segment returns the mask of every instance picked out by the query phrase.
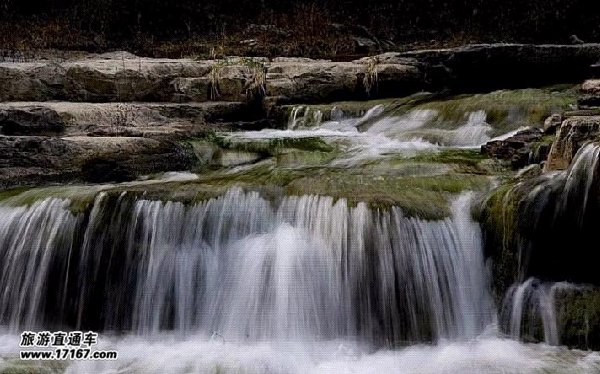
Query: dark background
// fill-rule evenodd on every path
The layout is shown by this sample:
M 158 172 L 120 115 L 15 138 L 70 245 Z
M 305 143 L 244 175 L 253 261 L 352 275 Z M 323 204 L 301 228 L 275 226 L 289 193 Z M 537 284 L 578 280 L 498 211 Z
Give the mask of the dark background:
M 350 36 L 373 36 L 378 42 L 376 49 L 385 50 L 424 46 L 453 45 L 474 42 L 510 42 L 569 43 L 571 35 L 575 34 L 584 41 L 600 41 L 600 0 L 437 0 L 331 0 L 308 2 L 285 0 L 0 0 L 0 48 L 14 50 L 48 48 L 96 51 L 121 48 L 147 55 L 175 55 L 240 52 L 253 54 L 324 55 L 331 56 L 364 52 Z

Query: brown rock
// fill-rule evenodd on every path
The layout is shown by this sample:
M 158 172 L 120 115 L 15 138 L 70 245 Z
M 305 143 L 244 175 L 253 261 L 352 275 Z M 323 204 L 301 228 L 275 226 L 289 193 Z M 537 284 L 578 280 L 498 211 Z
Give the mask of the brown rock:
M 562 124 L 557 133 L 556 138 L 553 142 L 544 171 L 559 170 L 563 170 L 568 167 L 576 153 L 582 145 L 597 138 L 600 134 L 600 116 L 576 116 L 565 119 Z
M 531 146 L 542 138 L 542 133 L 539 129 L 531 128 L 519 132 L 515 135 L 504 140 L 497 140 L 489 142 L 481 147 L 481 152 L 493 158 L 510 161 L 511 165 L 514 169 L 519 169 L 533 162 L 541 162 L 545 155 L 534 154 L 538 151 L 539 154 L 539 150 L 534 150 Z
M 561 114 L 553 114 L 545 120 L 543 128 L 544 134 L 553 134 L 555 133 L 557 128 L 561 125 L 563 119 Z

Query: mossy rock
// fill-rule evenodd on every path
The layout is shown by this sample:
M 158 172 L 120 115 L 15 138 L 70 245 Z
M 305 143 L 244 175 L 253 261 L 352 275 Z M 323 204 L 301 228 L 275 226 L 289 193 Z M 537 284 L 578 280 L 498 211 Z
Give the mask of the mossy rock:
M 29 206 L 39 201 L 49 198 L 65 199 L 69 201 L 67 208 L 75 215 L 84 212 L 90 207 L 98 193 L 107 187 L 101 185 L 89 186 L 79 186 L 74 185 L 70 186 L 55 186 L 36 188 L 20 188 L 3 191 L 0 192 L 0 204 L 7 206 Z
M 476 219 L 480 222 L 483 232 L 485 257 L 491 260 L 493 282 L 492 283 L 494 295 L 497 302 L 501 302 L 505 293 L 511 285 L 518 281 L 519 275 L 518 237 L 517 236 L 519 207 L 522 195 L 517 186 L 518 180 L 512 179 L 505 182 L 490 192 L 481 209 L 475 213 Z
M 575 290 L 571 289 L 559 293 L 556 298 L 557 310 L 557 319 L 559 322 L 559 327 L 561 343 L 570 347 L 584 349 L 600 350 L 600 288 L 587 287 Z

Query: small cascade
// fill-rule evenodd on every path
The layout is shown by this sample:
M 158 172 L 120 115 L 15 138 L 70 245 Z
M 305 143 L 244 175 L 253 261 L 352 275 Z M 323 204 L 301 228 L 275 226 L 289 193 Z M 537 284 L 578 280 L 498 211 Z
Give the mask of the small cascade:
M 532 341 L 541 340 L 547 344 L 556 346 L 560 344 L 560 338 L 556 308 L 556 297 L 559 292 L 580 288 L 580 287 L 566 282 L 544 283 L 534 278 L 530 278 L 521 284 L 514 284 L 506 294 L 503 304 L 500 317 L 503 329 L 514 339 L 524 339 Z
M 376 134 L 385 134 L 391 136 L 401 136 L 409 132 L 423 127 L 436 116 L 437 112 L 433 110 L 413 110 L 401 116 L 389 116 L 377 119 L 366 131 L 367 133 Z
M 351 207 L 344 199 L 316 196 L 282 197 L 273 201 L 235 187 L 223 196 L 192 205 L 139 199 L 126 193 L 119 195 L 100 193 L 87 214 L 71 214 L 67 200 L 47 199 L 26 207 L 1 207 L 0 236 L 1 295 L 0 324 L 18 331 L 27 328 L 75 328 L 135 332 L 145 335 L 165 332 L 218 334 L 229 340 L 298 339 L 305 340 L 347 338 L 394 345 L 406 342 L 472 338 L 494 321 L 494 312 L 482 256 L 480 231 L 470 217 L 470 195 L 463 195 L 453 203 L 452 217 L 438 222 L 406 217 L 400 209 L 372 210 L 363 203 Z
M 576 155 L 570 168 L 564 177 L 564 189 L 557 214 L 567 214 L 568 210 L 572 210 L 581 212 L 577 221 L 577 225 L 582 225 L 585 213 L 588 209 L 588 203 L 591 197 L 590 194 L 593 193 L 592 188 L 597 179 L 598 170 L 600 159 L 600 146 L 592 144 L 588 144 L 581 149 Z
M 469 146 L 485 144 L 487 142 L 491 139 L 490 135 L 492 131 L 492 127 L 486 122 L 487 114 L 484 110 L 479 110 L 468 114 L 468 119 L 466 124 L 461 126 L 454 131 L 454 135 L 448 143 L 455 146 Z
M 304 128 L 318 127 L 322 123 L 323 119 L 323 115 L 322 111 L 318 109 L 314 109 L 309 106 L 297 106 L 292 109 L 288 122 L 288 130 L 294 130 Z
M 292 130 L 298 136 L 334 136 L 358 138 L 376 138 L 378 142 L 394 142 L 402 149 L 401 143 L 408 143 L 417 141 L 426 142 L 431 145 L 462 147 L 477 147 L 491 140 L 493 129 L 491 125 L 486 122 L 487 114 L 485 110 L 466 112 L 463 120 L 445 119 L 438 109 L 414 109 L 400 112 L 378 103 L 360 116 L 347 115 L 335 105 L 329 115 L 324 115 L 320 110 L 306 106 L 297 106 L 292 109 L 288 122 L 288 130 Z M 288 132 L 279 134 L 279 136 L 294 136 Z M 278 135 L 277 131 L 268 133 L 272 136 Z

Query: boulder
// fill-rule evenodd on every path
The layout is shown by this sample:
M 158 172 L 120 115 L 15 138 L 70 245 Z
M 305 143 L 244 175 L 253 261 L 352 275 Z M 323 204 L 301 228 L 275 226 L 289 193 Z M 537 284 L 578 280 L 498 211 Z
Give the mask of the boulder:
M 545 171 L 560 170 L 566 169 L 570 164 L 573 158 L 582 145 L 597 138 L 600 134 L 600 116 L 574 116 L 565 119 L 559 129 L 555 139 L 552 144 L 548 158 L 544 168 Z

